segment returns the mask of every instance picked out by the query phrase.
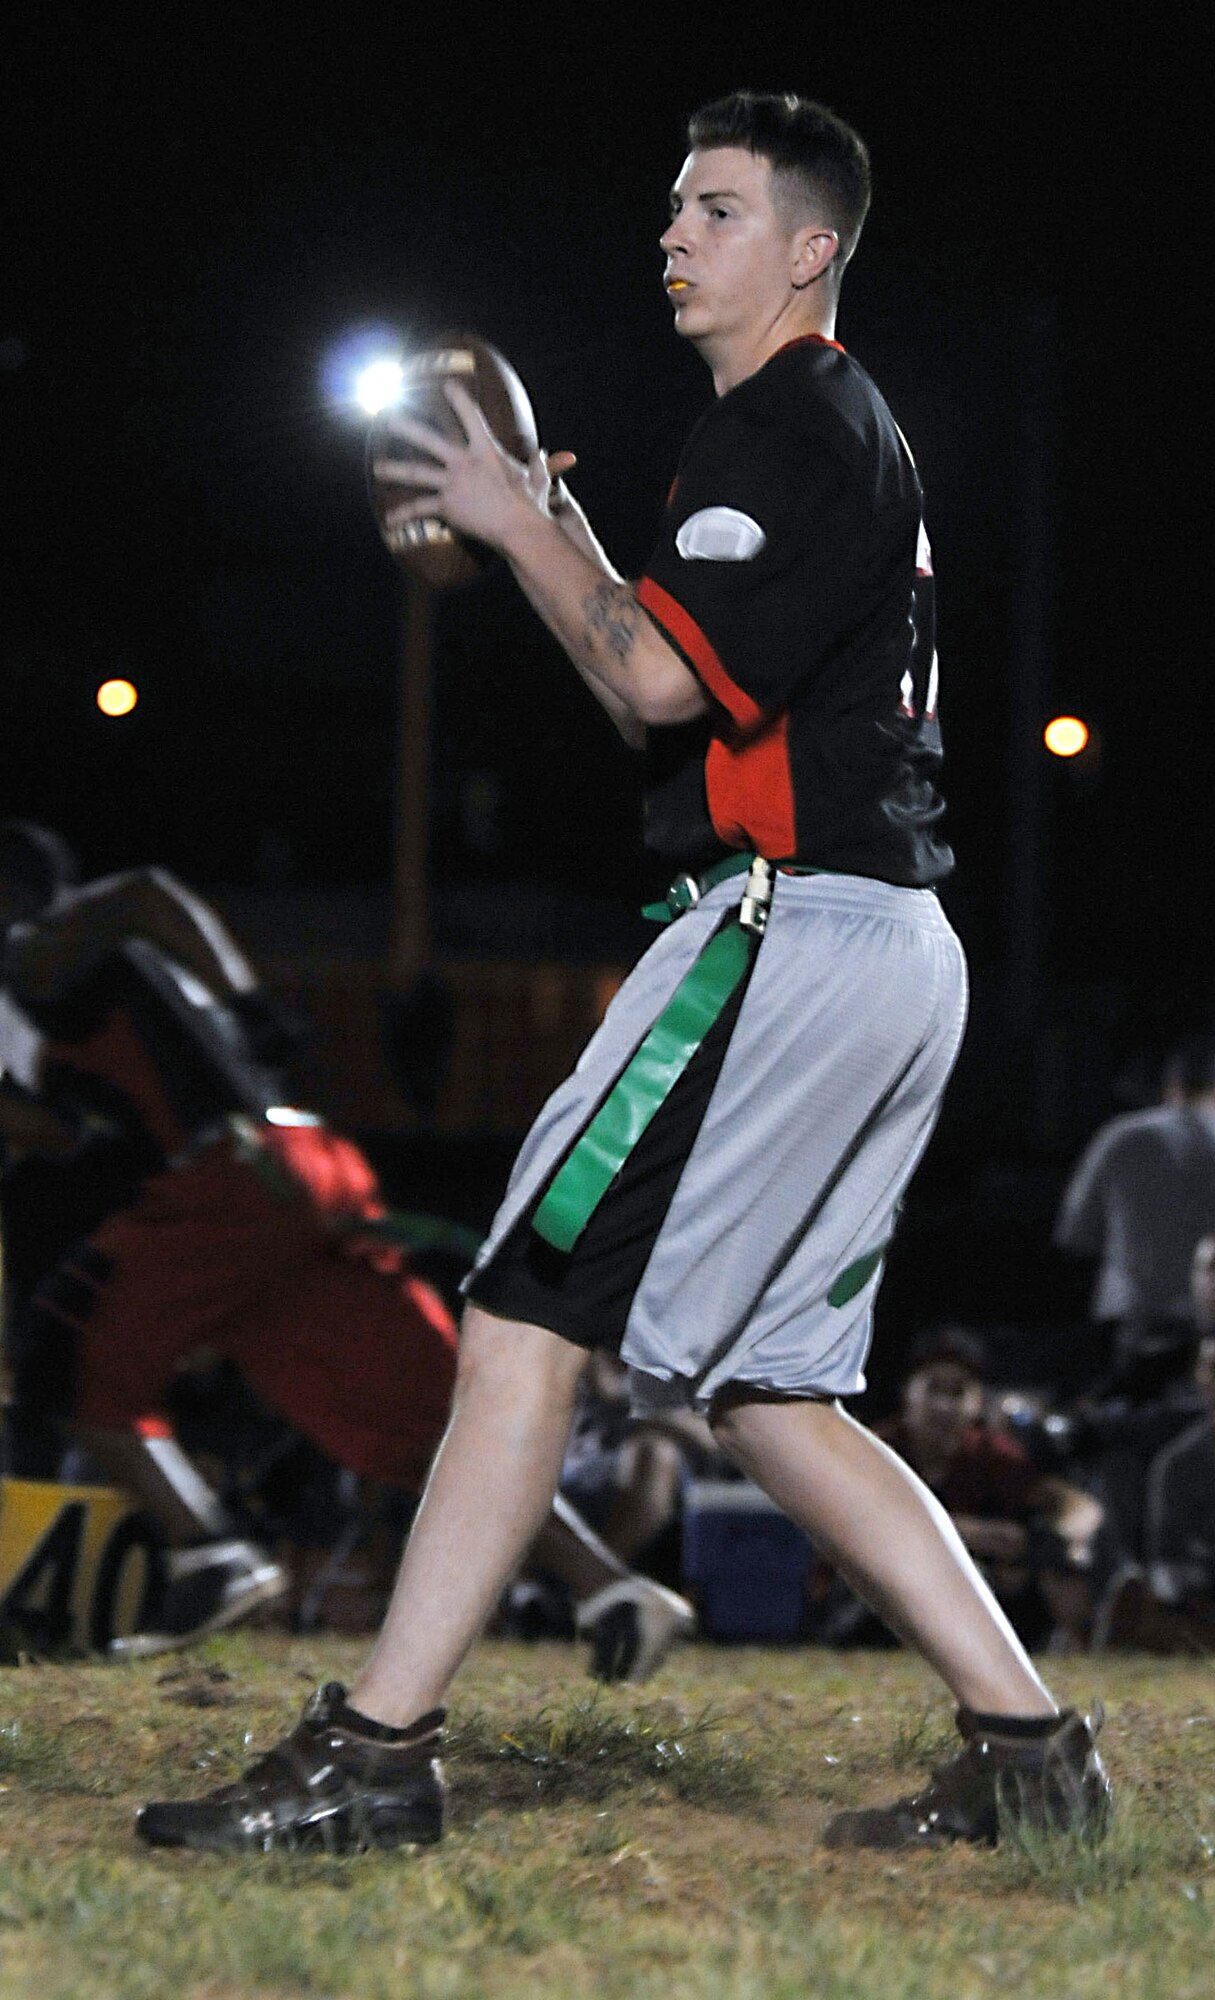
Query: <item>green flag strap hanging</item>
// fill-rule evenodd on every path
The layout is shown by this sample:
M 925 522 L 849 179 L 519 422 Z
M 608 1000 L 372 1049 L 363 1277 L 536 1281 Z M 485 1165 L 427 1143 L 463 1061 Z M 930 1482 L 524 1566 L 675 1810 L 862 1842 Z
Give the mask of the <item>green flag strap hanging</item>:
M 755 862 L 739 914 L 715 933 L 688 972 L 549 1185 L 532 1218 L 533 1230 L 556 1249 L 569 1253 L 622 1166 L 739 985 L 750 964 L 763 929 L 771 893 L 771 869 L 764 861 Z
M 532 1228 L 556 1249 L 570 1252 L 615 1176 L 683 1072 L 738 985 L 751 960 L 754 938 L 733 920 L 715 934 L 691 968 L 548 1187 L 533 1216 Z

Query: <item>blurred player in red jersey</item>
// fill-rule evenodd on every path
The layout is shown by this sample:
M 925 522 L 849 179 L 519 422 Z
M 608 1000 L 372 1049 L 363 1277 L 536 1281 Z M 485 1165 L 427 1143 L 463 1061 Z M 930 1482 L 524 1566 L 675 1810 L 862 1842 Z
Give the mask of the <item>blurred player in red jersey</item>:
M 48 830 L 12 822 L 0 829 L 4 1009 L 0 1027 L 37 1097 L 0 1099 L 0 1121 L 29 1143 L 31 1116 L 58 1121 L 65 1154 L 75 1129 L 104 1149 L 121 1136 L 119 1175 L 91 1197 L 106 1213 L 37 1283 L 13 1333 L 18 1421 L 61 1420 L 107 1477 L 137 1493 L 169 1539 L 168 1585 L 155 1630 L 113 1642 L 127 1658 L 187 1643 L 283 1597 L 289 1580 L 265 1552 L 241 1536 L 173 1438 L 163 1412 L 174 1377 L 201 1350 L 230 1360 L 262 1399 L 336 1463 L 369 1480 L 417 1491 L 450 1411 L 457 1331 L 445 1304 L 395 1241 L 375 1171 L 361 1150 L 313 1114 L 285 1104 L 279 1065 L 288 1045 L 251 967 L 212 908 L 164 870 L 138 870 L 74 887 L 67 848 Z M 684 1600 L 626 1569 L 563 1503 L 542 1524 L 533 1556 L 569 1584 L 601 1678 L 642 1677 L 693 1621 Z M 37 1197 L 45 1205 L 54 1192 L 43 1173 Z

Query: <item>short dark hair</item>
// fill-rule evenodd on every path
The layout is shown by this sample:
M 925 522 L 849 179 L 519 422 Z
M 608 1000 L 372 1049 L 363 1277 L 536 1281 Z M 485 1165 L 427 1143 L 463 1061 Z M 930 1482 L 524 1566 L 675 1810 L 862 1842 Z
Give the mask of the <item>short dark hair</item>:
M 1164 1086 L 1190 1096 L 1202 1095 L 1215 1088 L 1215 1036 L 1199 1033 L 1185 1038 L 1170 1051 L 1165 1063 L 1163 1075 Z
M 803 199 L 821 207 L 837 233 L 840 247 L 835 263 L 841 272 L 855 250 L 872 195 L 868 149 L 856 131 L 823 104 L 789 93 L 761 93 L 742 89 L 699 109 L 688 121 L 687 133 L 690 149 L 741 148 L 768 160 L 777 176 L 794 182 Z
M 963 1369 L 981 1383 L 985 1381 L 987 1364 L 987 1350 L 981 1338 L 961 1325 L 945 1324 L 930 1329 L 915 1340 L 906 1359 L 907 1378 L 937 1364 L 951 1364 Z

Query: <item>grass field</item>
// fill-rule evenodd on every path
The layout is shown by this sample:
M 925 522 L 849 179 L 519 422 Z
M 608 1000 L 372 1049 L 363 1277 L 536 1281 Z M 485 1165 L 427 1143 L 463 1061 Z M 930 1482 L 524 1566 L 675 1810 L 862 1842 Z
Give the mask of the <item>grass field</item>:
M 1113 1834 L 1099 1850 L 1038 1842 L 979 1852 L 851 1857 L 823 1852 L 818 1837 L 830 1809 L 905 1791 L 952 1742 L 949 1707 L 925 1672 L 903 1655 L 684 1648 L 647 1690 L 595 1691 L 570 1647 L 486 1643 L 462 1676 L 453 1713 L 451 1832 L 441 1847 L 365 1858 L 230 1858 L 146 1852 L 131 1837 L 132 1810 L 148 1796 L 183 1796 L 223 1781 L 292 1721 L 311 1684 L 352 1672 L 361 1648 L 350 1642 L 240 1634 L 178 1660 L 125 1668 L 42 1664 L 0 1670 L 0 1995 L 5 2000 L 254 2000 L 339 1995 L 511 2000 L 594 1994 L 597 2000 L 796 2000 L 919 2000 L 919 1996 L 1209 1996 L 1215 1989 L 1215 1681 L 1209 1666 L 1148 1660 L 1060 1661 L 1051 1677 L 1060 1695 L 1084 1705 L 1098 1684 L 1109 1714 L 1102 1742 L 1119 1789 Z

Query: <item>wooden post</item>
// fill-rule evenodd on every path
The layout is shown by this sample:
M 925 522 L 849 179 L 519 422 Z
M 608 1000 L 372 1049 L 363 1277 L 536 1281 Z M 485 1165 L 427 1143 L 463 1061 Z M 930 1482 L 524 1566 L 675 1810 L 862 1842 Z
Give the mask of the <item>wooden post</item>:
M 1005 898 L 1004 987 L 1012 1075 L 1020 1075 L 1027 1133 L 1036 1144 L 1045 1141 L 1053 1117 L 1043 1035 L 1049 1019 L 1048 938 L 1050 846 L 1049 801 L 1042 731 L 1053 689 L 1054 612 L 1058 553 L 1055 444 L 1058 328 L 1054 302 L 1042 301 L 1026 309 L 1017 356 L 1021 380 L 1017 441 L 1020 488 L 1017 516 L 1016 572 L 1012 607 L 1011 686 L 1007 753 L 1009 781 L 1007 884 Z
M 394 816 L 393 898 L 388 973 L 391 987 L 403 994 L 428 964 L 431 951 L 428 864 L 430 773 L 431 687 L 433 652 L 433 592 L 428 585 L 406 574 L 400 582 L 399 613 L 400 657 L 398 746 Z

